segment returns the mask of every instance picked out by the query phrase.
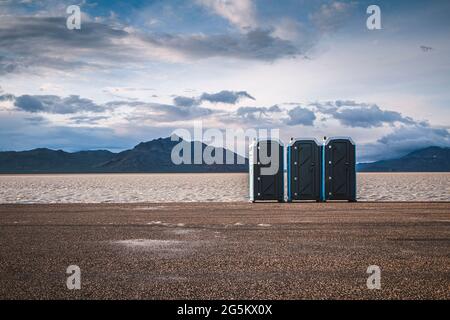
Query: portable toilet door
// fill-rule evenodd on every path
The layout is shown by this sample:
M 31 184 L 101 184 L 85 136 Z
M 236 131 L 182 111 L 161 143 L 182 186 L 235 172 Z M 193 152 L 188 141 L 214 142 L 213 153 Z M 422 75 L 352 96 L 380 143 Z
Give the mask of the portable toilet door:
M 314 200 L 321 201 L 322 177 L 321 165 L 322 161 L 322 146 L 318 144 L 315 139 L 292 139 L 287 149 L 287 153 L 288 161 L 287 160 L 288 170 L 287 176 L 288 182 L 288 201 L 305 200 Z
M 341 138 L 329 138 L 324 147 L 324 165 L 324 193 L 323 197 L 327 200 L 347 200 L 352 202 L 356 201 L 356 161 L 355 156 L 356 150 L 354 142 L 349 137 Z
M 283 155 L 284 149 L 282 142 L 275 140 L 260 140 L 255 142 L 250 146 L 249 155 L 249 177 L 250 181 L 249 185 L 250 201 L 255 202 L 255 201 L 274 200 L 280 202 L 284 202 L 284 171 L 283 167 L 284 153 Z M 278 151 L 278 152 L 272 155 L 272 149 Z

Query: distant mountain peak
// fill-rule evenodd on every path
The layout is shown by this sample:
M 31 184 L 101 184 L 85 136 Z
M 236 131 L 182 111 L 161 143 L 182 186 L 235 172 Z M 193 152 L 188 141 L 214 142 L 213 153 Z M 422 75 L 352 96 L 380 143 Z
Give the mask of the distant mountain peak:
M 434 154 L 437 156 L 439 156 L 445 154 L 445 150 L 450 151 L 450 147 L 445 147 L 431 146 L 422 149 L 416 150 L 402 157 L 402 158 L 406 158 L 414 156 L 429 156 Z
M 413 151 L 397 159 L 382 160 L 371 163 L 364 163 L 358 164 L 358 171 L 365 172 L 450 172 L 450 147 L 445 147 L 432 146 Z

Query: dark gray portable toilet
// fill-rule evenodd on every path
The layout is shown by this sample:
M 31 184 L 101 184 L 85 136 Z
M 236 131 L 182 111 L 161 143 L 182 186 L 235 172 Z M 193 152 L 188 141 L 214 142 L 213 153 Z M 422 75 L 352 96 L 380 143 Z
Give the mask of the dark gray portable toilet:
M 284 170 L 283 166 L 284 162 L 284 146 L 279 140 L 259 140 L 254 142 L 250 145 L 249 156 L 249 197 L 252 202 L 258 201 L 273 200 L 280 202 L 284 202 Z
M 288 198 L 288 202 L 299 200 L 312 200 L 321 201 L 322 184 L 322 145 L 319 145 L 315 139 L 292 139 L 287 148 L 287 180 L 288 184 L 287 188 Z
M 327 200 L 347 200 L 352 202 L 356 201 L 356 161 L 355 157 L 356 151 L 355 145 L 351 138 L 345 137 L 335 137 L 327 139 L 324 149 L 324 162 L 323 166 L 324 172 L 324 184 L 323 197 Z

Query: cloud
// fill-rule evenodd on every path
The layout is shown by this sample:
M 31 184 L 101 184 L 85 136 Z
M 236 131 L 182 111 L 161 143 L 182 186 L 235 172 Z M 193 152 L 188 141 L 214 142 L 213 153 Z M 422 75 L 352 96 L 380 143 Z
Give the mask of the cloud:
M 15 98 L 14 106 L 23 111 L 35 113 L 40 112 L 54 114 L 71 114 L 85 111 L 90 112 L 103 112 L 106 110 L 105 106 L 98 105 L 91 100 L 90 99 L 82 98 L 76 95 L 72 95 L 68 97 L 63 98 L 53 95 L 37 95 L 33 96 L 29 95 L 23 95 Z
M 70 121 L 71 121 L 76 124 L 83 124 L 96 125 L 101 120 L 105 120 L 109 118 L 108 116 L 93 116 L 83 115 L 80 115 L 76 116 L 70 117 Z
M 192 106 L 197 103 L 198 100 L 195 98 L 188 97 L 182 96 L 176 96 L 173 100 L 174 104 L 177 106 L 184 106 L 188 107 Z
M 0 56 L 0 75 L 4 75 L 7 74 L 12 73 L 17 70 L 18 66 L 19 65 L 10 59 L 8 59 L 5 57 Z
M 114 28 L 104 24 L 87 21 L 83 22 L 82 30 L 67 30 L 65 17 L 21 16 L 2 16 L 0 27 L 0 48 L 8 48 L 2 51 L 6 54 L 0 56 L 0 73 L 9 73 L 23 71 L 30 67 L 43 67 L 64 70 L 86 67 L 101 67 L 102 61 L 100 53 L 103 51 L 105 57 L 112 56 L 118 60 L 123 60 L 125 55 L 119 50 L 121 43 L 128 35 L 124 30 Z M 97 59 L 92 59 L 92 53 L 98 53 Z
M 6 151 L 13 150 L 27 150 L 42 147 L 72 151 L 95 149 L 100 149 L 121 150 L 132 146 L 136 143 L 136 138 L 130 139 L 123 135 L 116 134 L 113 128 L 80 126 L 74 127 L 57 125 L 45 120 L 27 116 L 17 113 L 4 113 L 0 118 L 0 144 L 0 150 Z
M 264 107 L 241 107 L 236 112 L 237 116 L 246 120 L 253 120 L 258 121 L 263 120 L 266 122 L 265 116 L 269 113 L 286 113 L 287 117 L 281 119 L 281 124 L 292 126 L 299 125 L 312 126 L 317 118 L 316 113 L 320 115 L 321 123 L 331 118 L 336 119 L 342 126 L 353 128 L 368 128 L 381 127 L 386 124 L 393 126 L 398 123 L 409 125 L 421 124 L 410 117 L 405 117 L 399 112 L 387 110 L 382 110 L 378 105 L 374 104 L 361 103 L 350 100 L 337 100 L 335 101 L 317 102 L 308 104 L 307 106 L 297 106 L 290 108 L 285 105 L 281 108 L 277 105 L 270 108 Z M 294 103 L 290 103 L 286 105 L 291 105 Z M 274 119 L 273 124 L 277 120 Z
M 0 102 L 5 101 L 14 101 L 15 98 L 14 95 L 10 94 L 4 94 L 0 95 Z
M 298 106 L 288 111 L 288 115 L 289 117 L 284 120 L 287 125 L 299 125 L 312 126 L 316 117 L 313 111 L 309 110 L 309 109 Z
M 126 121 L 136 122 L 149 120 L 155 123 L 167 122 L 185 120 L 189 120 L 207 117 L 215 113 L 211 109 L 193 105 L 195 106 L 182 106 L 140 101 L 112 101 L 105 104 L 105 108 L 114 109 L 121 107 L 124 107 L 130 109 L 125 117 Z
M 256 13 L 255 15 L 256 8 L 252 0 L 229 0 L 225 1 L 221 0 L 197 0 L 197 3 L 207 8 L 216 14 L 224 18 L 229 21 L 232 25 L 236 26 L 241 29 L 245 29 L 253 27 L 256 25 Z
M 384 123 L 391 124 L 398 122 L 410 124 L 414 122 L 412 119 L 403 117 L 399 112 L 382 110 L 377 105 L 373 105 L 368 107 L 359 107 L 343 109 L 335 112 L 333 115 L 335 119 L 339 120 L 342 124 L 351 127 L 364 127 L 362 128 L 381 127 Z
M 41 116 L 37 115 L 38 116 L 34 116 L 24 117 L 24 119 L 31 123 L 37 124 L 46 123 L 47 123 L 47 119 Z
M 241 99 L 247 98 L 255 101 L 255 98 L 245 91 L 232 91 L 224 90 L 219 92 L 210 94 L 211 93 L 204 93 L 198 97 L 175 96 L 173 100 L 174 104 L 178 106 L 190 107 L 197 104 L 198 105 L 205 101 L 213 103 L 217 103 L 234 104 L 238 103 Z
M 172 105 L 152 103 L 142 104 L 150 110 L 158 112 L 158 114 L 150 116 L 153 119 L 159 121 L 164 121 L 168 122 L 172 121 L 187 120 L 206 117 L 213 114 L 213 110 L 197 106 L 193 106 L 189 107 Z
M 375 142 L 360 146 L 359 161 L 373 161 L 383 159 L 397 158 L 416 150 L 431 146 L 450 147 L 450 134 L 447 129 L 434 128 L 424 123 L 411 126 L 402 126 L 396 129 L 392 132 L 382 137 Z
M 218 103 L 235 104 L 243 98 L 247 98 L 252 100 L 256 99 L 245 91 L 237 91 L 239 92 L 233 91 L 224 90 L 222 91 L 214 94 L 204 93 L 200 96 L 200 100 L 202 101 L 206 101 L 214 103 Z
M 14 104 L 15 106 L 24 111 L 31 112 L 37 112 L 44 111 L 44 107 L 40 100 L 32 96 L 28 95 L 22 95 L 24 96 L 17 97 Z
M 290 42 L 274 36 L 272 30 L 254 29 L 243 33 L 205 34 L 201 33 L 189 34 L 150 33 L 137 29 L 129 28 L 118 23 L 112 24 L 96 22 L 91 20 L 83 21 L 81 30 L 67 30 L 65 17 L 25 16 L 2 16 L 0 23 L 0 46 L 3 50 L 0 54 L 0 75 L 23 72 L 29 72 L 33 69 L 49 69 L 65 71 L 70 70 L 99 70 L 115 68 L 119 65 L 130 67 L 141 68 L 143 63 L 150 61 L 174 61 L 186 59 L 202 59 L 216 57 L 225 57 L 252 60 L 272 61 L 277 59 L 296 55 L 300 50 Z
M 203 34 L 185 35 L 173 35 L 169 34 L 157 35 L 148 35 L 143 38 L 153 46 L 172 50 L 185 56 L 191 58 L 200 59 L 216 57 L 225 57 L 252 60 L 272 61 L 284 57 L 292 57 L 302 52 L 291 42 L 274 36 L 272 30 L 254 29 L 242 34 L 213 34 L 207 35 Z
M 250 120 L 250 121 L 254 121 L 261 120 L 264 116 L 268 116 L 269 114 L 282 112 L 282 110 L 276 105 L 273 106 L 268 108 L 266 107 L 241 107 L 237 109 L 236 114 L 239 117 L 247 121 Z
M 333 2 L 322 4 L 319 9 L 319 10 L 309 15 L 309 19 L 315 26 L 318 30 L 324 33 L 335 31 L 347 23 L 349 19 L 351 12 L 355 5 L 351 2 L 332 1 Z
M 421 44 L 420 49 L 424 52 L 428 52 L 433 50 L 433 47 L 422 45 Z
M 319 112 L 326 115 L 330 115 L 344 126 L 356 128 L 358 127 L 363 128 L 367 128 L 380 127 L 386 124 L 392 125 L 396 123 L 410 124 L 414 124 L 415 122 L 411 117 L 404 117 L 401 113 L 394 111 L 386 110 L 382 110 L 378 105 L 374 104 L 360 103 L 350 100 L 345 101 L 341 100 L 337 100 L 333 102 L 316 103 L 310 104 L 316 107 Z
M 102 92 L 107 94 L 113 97 L 120 99 L 135 100 L 139 100 L 134 96 L 139 95 L 145 94 L 147 95 L 149 91 L 154 91 L 156 90 L 152 88 L 140 87 L 107 87 L 103 89 L 102 88 Z M 153 93 L 152 97 L 157 97 Z
M 204 119 L 214 114 L 213 110 L 197 106 L 185 107 L 139 101 L 113 101 L 102 104 L 94 103 L 90 100 L 73 95 L 68 97 L 24 95 L 17 97 L 11 95 L 17 109 L 0 109 L 0 150 L 20 150 L 40 147 L 63 148 L 67 150 L 94 149 L 103 148 L 114 150 L 128 148 L 141 139 L 157 138 L 163 134 L 167 135 L 174 129 L 171 123 L 175 121 L 184 121 L 199 118 Z M 103 113 L 92 113 L 104 109 Z M 58 118 L 52 117 L 53 114 L 59 114 Z
M 309 126 L 308 130 L 315 130 L 316 113 L 337 118 L 342 126 L 365 128 L 365 132 L 370 132 L 370 128 L 391 123 L 391 133 L 385 135 L 374 142 L 358 145 L 358 161 L 371 161 L 386 158 L 394 158 L 415 150 L 433 145 L 442 146 L 450 146 L 450 133 L 446 129 L 431 127 L 427 122 L 418 122 L 394 112 L 383 110 L 376 105 L 340 100 L 329 102 L 316 102 L 305 107 L 296 103 L 292 109 L 292 103 L 262 107 L 246 106 L 240 107 L 235 111 L 216 111 L 194 104 L 164 104 L 140 101 L 118 100 L 102 104 L 74 95 L 63 97 L 48 95 L 24 95 L 17 97 L 3 93 L 0 99 L 13 101 L 16 109 L 24 112 L 14 112 L 9 109 L 0 116 L 0 137 L 7 137 L 0 146 L 4 149 L 22 149 L 26 147 L 46 146 L 69 149 L 92 148 L 121 148 L 122 142 L 114 144 L 114 140 L 106 135 L 118 136 L 118 141 L 128 141 L 132 144 L 145 135 L 147 129 L 151 128 L 154 138 L 172 128 L 174 123 L 197 119 L 218 121 L 222 124 L 247 124 L 254 128 L 266 127 L 264 128 L 287 126 L 283 130 L 290 131 L 289 126 Z M 67 124 L 63 126 L 54 120 L 51 114 L 64 116 Z M 79 141 L 78 139 L 90 140 L 89 130 L 92 130 L 92 141 Z M 347 114 L 344 110 L 356 110 L 356 112 Z M 58 139 L 58 133 L 68 135 Z M 368 112 L 368 118 L 360 113 Z M 341 125 L 337 130 L 343 130 Z M 201 96 L 193 99 L 198 100 Z
M 431 145 L 446 146 L 450 145 L 450 134 L 447 129 L 435 128 L 423 124 L 409 127 L 403 126 L 397 129 L 393 132 L 383 137 L 378 140 L 379 143 L 393 147 L 400 150 L 403 149 L 407 151 L 417 149 Z
M 94 103 L 92 100 L 75 95 L 71 95 L 67 97 L 61 97 L 54 95 L 24 95 L 16 97 L 13 95 L 5 94 L 0 96 L 0 101 L 14 101 L 14 105 L 17 110 L 24 111 L 30 113 L 67 115 L 75 115 L 67 119 L 74 123 L 94 124 L 101 120 L 107 119 L 117 108 L 123 107 L 128 108 L 128 114 L 125 118 L 129 120 L 152 120 L 156 122 L 166 122 L 207 117 L 213 114 L 213 110 L 195 105 L 175 105 L 146 102 L 135 100 L 116 100 L 101 104 Z M 90 115 L 85 113 L 104 113 L 104 115 Z

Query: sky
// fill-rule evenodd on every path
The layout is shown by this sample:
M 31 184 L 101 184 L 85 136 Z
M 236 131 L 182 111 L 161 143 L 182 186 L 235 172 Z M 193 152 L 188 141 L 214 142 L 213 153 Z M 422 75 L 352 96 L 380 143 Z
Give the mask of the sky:
M 356 143 L 358 161 L 372 161 L 397 157 L 427 146 L 450 146 L 450 1 L 378 1 L 238 0 L 108 1 L 104 0 L 66 1 L 0 0 L 0 151 L 13 150 L 19 151 L 42 147 L 69 151 L 107 149 L 116 152 L 133 147 L 140 142 L 168 136 L 176 129 L 190 129 L 200 120 L 205 129 L 279 129 L 281 138 L 287 143 L 291 137 L 313 137 L 320 140 L 325 136 L 351 136 Z M 378 5 L 381 11 L 381 30 L 369 30 L 366 25 L 368 5 Z M 81 10 L 81 30 L 68 30 L 66 8 L 77 4 Z

